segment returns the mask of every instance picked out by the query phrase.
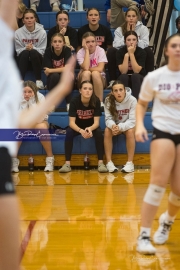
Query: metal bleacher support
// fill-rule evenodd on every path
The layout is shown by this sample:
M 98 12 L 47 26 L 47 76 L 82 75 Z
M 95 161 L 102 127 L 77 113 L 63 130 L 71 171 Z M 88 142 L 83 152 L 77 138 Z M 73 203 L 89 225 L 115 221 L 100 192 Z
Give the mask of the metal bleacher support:
M 170 20 L 173 9 L 173 1 L 171 0 L 165 0 L 167 1 L 161 0 L 155 0 L 154 3 L 155 6 L 157 10 L 156 11 L 155 16 L 156 17 L 152 18 L 153 22 L 153 32 L 152 34 L 150 43 L 153 44 L 155 56 L 155 65 L 157 69 L 160 65 L 162 61 L 162 59 L 164 43 L 168 35 L 168 32 Z

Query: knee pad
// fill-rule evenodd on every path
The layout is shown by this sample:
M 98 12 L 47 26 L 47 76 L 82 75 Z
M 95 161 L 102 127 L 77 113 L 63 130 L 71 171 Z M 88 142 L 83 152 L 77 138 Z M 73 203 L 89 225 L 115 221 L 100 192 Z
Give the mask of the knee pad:
M 144 197 L 144 200 L 143 201 L 151 205 L 155 206 L 159 206 L 162 198 L 165 192 L 165 188 L 158 186 L 159 185 L 150 184 L 148 188 Z
M 12 179 L 11 172 L 11 157 L 8 152 L 7 148 L 3 147 L 1 147 L 0 150 L 0 196 L 2 195 L 13 194 L 15 193 L 14 186 Z
M 180 197 L 176 195 L 171 191 L 169 195 L 169 202 L 173 205 L 177 207 L 180 207 Z

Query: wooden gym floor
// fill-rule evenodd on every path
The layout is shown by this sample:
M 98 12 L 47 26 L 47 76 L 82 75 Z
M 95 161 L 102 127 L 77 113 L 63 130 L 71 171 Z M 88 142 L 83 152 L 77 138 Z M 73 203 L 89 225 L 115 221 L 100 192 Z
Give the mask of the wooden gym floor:
M 19 200 L 20 210 L 20 228 L 21 270 L 91 270 L 123 270 L 154 269 L 171 270 L 180 269 L 179 263 L 180 245 L 180 213 L 178 216 L 170 234 L 170 238 L 166 245 L 157 246 L 158 251 L 156 256 L 145 256 L 138 254 L 135 250 L 135 245 L 140 223 L 140 212 L 143 196 L 148 185 L 150 171 L 141 169 L 129 174 L 115 173 L 100 174 L 95 170 L 88 171 L 78 170 L 74 170 L 70 173 L 60 174 L 56 171 L 48 174 L 38 170 L 31 174 L 27 171 L 22 171 L 13 175 Z M 158 217 L 166 209 L 169 187 L 167 190 L 153 224 L 153 232 L 158 228 Z

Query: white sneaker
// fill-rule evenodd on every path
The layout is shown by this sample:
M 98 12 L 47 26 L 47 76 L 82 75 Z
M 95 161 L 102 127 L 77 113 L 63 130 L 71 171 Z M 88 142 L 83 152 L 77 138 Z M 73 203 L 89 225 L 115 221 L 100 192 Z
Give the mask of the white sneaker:
M 52 6 L 52 12 L 59 12 L 60 11 L 58 2 L 55 2 Z
M 111 89 L 112 87 L 113 82 L 114 84 L 114 80 L 111 80 L 109 83 L 108 87 L 107 88 L 107 89 Z
M 41 80 L 37 80 L 36 83 L 37 88 L 42 89 L 44 89 L 44 86 L 42 81 Z
M 171 225 L 172 227 L 173 222 L 167 222 L 166 224 L 165 219 L 165 213 L 161 214 L 161 215 L 159 219 L 159 227 L 157 231 L 155 233 L 153 237 L 153 241 L 155 244 L 159 244 L 160 245 L 165 243 L 168 239 L 169 235 L 169 231 L 171 230 Z
M 109 172 L 117 172 L 118 170 L 118 168 L 113 165 L 115 164 L 111 161 L 109 161 L 106 165 L 107 168 Z
M 37 12 L 37 8 L 36 4 L 33 4 L 29 7 L 36 12 Z
M 54 169 L 54 156 L 52 157 L 46 157 L 46 166 L 44 170 L 46 173 L 47 171 L 52 172 Z
M 134 170 L 134 164 L 130 161 L 131 162 L 127 162 L 123 168 L 122 167 L 121 172 L 128 173 L 135 171 Z
M 11 172 L 17 172 L 15 173 L 19 172 L 19 171 L 18 167 L 20 162 L 19 159 L 15 158 L 12 158 L 12 165 Z
M 66 104 L 66 109 L 68 113 L 70 105 L 70 104 L 68 104 L 70 103 Z
M 146 255 L 152 255 L 156 253 L 156 249 L 151 243 L 150 237 L 146 236 L 142 234 L 142 235 L 139 236 L 137 240 L 137 244 L 136 249 L 139 253 Z

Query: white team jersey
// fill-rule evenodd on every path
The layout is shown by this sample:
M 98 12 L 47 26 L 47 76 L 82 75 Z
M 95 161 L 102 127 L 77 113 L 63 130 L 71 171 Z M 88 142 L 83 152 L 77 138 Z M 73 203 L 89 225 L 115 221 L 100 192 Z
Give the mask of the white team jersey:
M 140 99 L 148 102 L 154 99 L 154 103 L 152 113 L 153 126 L 158 129 L 162 131 L 167 132 L 171 134 L 180 134 L 180 71 L 176 72 L 169 70 L 167 66 L 164 66 L 150 73 L 145 77 L 141 87 L 141 89 L 139 97 Z
M 21 98 L 22 93 L 22 89 L 20 85 L 20 77 L 17 68 L 13 59 L 13 42 L 14 32 L 8 27 L 4 21 L 0 17 L 0 34 L 1 38 L 0 53 L 0 129 L 13 129 L 17 128 L 17 124 L 19 113 L 18 109 Z M 11 142 L 5 141 L 0 141 L 0 147 L 6 147 L 9 151 L 10 155 L 16 155 L 17 147 L 17 143 L 12 141 Z

